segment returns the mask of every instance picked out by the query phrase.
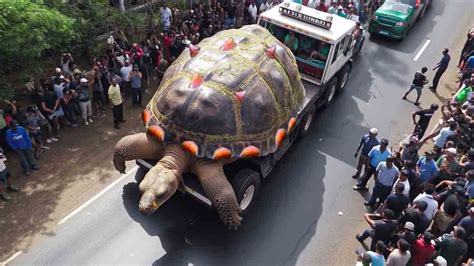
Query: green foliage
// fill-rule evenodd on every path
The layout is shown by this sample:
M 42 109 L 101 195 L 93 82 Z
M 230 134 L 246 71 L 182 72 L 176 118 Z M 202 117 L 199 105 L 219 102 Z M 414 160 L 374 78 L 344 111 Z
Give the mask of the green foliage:
M 7 62 L 15 61 L 18 64 L 40 57 L 45 50 L 50 49 L 59 49 L 65 46 L 72 41 L 78 39 L 79 35 L 74 29 L 74 20 L 62 14 L 57 10 L 48 8 L 42 4 L 34 3 L 29 0 L 0 0 L 0 54 L 3 60 Z
M 3 83 L 1 84 L 0 85 L 0 101 L 11 100 L 14 98 L 15 94 L 15 90 L 11 83 Z

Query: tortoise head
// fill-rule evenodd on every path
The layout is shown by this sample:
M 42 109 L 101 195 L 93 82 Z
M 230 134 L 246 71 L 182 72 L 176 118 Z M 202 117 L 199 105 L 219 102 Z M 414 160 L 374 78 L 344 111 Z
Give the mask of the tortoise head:
M 139 203 L 139 209 L 141 213 L 149 215 L 153 213 L 175 193 L 178 187 L 179 183 L 179 179 L 173 171 L 164 168 L 158 169 L 153 169 L 148 172 L 144 179 L 139 186 L 140 191 L 143 193 Z

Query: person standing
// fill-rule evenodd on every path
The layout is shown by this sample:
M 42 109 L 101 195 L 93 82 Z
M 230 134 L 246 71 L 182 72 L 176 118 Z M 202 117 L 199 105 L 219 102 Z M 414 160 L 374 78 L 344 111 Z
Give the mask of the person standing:
M 8 201 L 11 199 L 10 195 L 5 191 L 7 190 L 14 192 L 20 191 L 18 190 L 20 189 L 16 187 L 11 184 L 8 179 L 8 170 L 5 162 L 6 162 L 7 158 L 5 156 L 2 148 L 0 148 L 0 183 L 4 184 L 0 184 L 0 196 L 3 200 Z
M 78 88 L 78 100 L 82 118 L 83 118 L 84 122 L 86 126 L 93 122 L 92 117 L 92 108 L 88 84 L 88 80 L 85 78 L 81 78 L 80 81 L 80 85 Z
M 417 92 L 417 97 L 415 102 L 414 105 L 420 105 L 419 99 L 420 99 L 422 92 L 423 86 L 428 83 L 428 81 L 425 75 L 427 71 L 427 67 L 423 67 L 420 72 L 417 71 L 414 76 L 411 87 L 407 90 L 402 99 L 407 100 L 407 98 L 406 98 L 411 91 L 416 90 Z
M 387 259 L 387 261 L 386 265 L 389 266 L 406 266 L 411 257 L 410 248 L 410 244 L 404 239 L 400 239 L 397 243 L 397 249 L 394 249 L 390 254 Z
M 431 108 L 422 110 L 412 113 L 412 117 L 415 128 L 413 132 L 415 135 L 416 133 L 420 141 L 423 137 L 429 125 L 429 123 L 434 114 L 438 109 L 439 108 L 438 104 L 434 103 L 429 107 Z M 418 121 L 416 121 L 416 116 L 420 116 L 419 117 Z
M 128 95 L 130 87 L 130 80 L 129 75 L 133 68 L 130 64 L 129 60 L 125 60 L 124 66 L 120 69 L 122 81 L 122 89 L 124 94 L 127 95 Z
M 364 202 L 364 205 L 374 207 L 376 202 L 378 198 L 380 203 L 383 203 L 392 190 L 392 187 L 396 177 L 399 176 L 399 170 L 393 163 L 395 159 L 390 156 L 388 156 L 385 161 L 379 163 L 374 174 L 375 176 L 375 183 L 370 200 Z M 402 188 L 402 184 L 400 184 L 401 190 L 403 195 L 404 185 Z
M 376 128 L 372 128 L 369 130 L 369 134 L 365 134 L 362 138 L 354 156 L 356 159 L 362 147 L 362 150 L 359 156 L 356 173 L 351 177 L 355 179 L 359 178 L 360 172 L 361 174 L 362 166 L 367 166 L 368 154 L 373 147 L 379 145 L 380 143 L 376 137 L 377 137 L 378 131 Z
M 123 101 L 122 96 L 120 91 L 120 87 L 117 83 L 115 79 L 112 79 L 112 81 L 108 91 L 108 94 L 109 100 L 112 106 L 113 114 L 114 126 L 116 129 L 120 129 L 119 124 L 126 121 L 123 118 Z
M 449 64 L 450 58 L 451 60 L 449 53 L 449 49 L 445 48 L 442 53 L 443 55 L 442 59 L 437 63 L 436 67 L 433 68 L 433 70 L 437 70 L 433 79 L 432 84 L 433 85 L 428 88 L 433 92 L 436 93 L 436 90 L 440 79 L 446 70 Z
M 391 154 L 390 150 L 387 149 L 388 143 L 389 143 L 387 139 L 382 139 L 379 145 L 373 147 L 368 154 L 367 164 L 365 173 L 361 180 L 359 180 L 358 184 L 353 187 L 354 190 L 359 190 L 366 189 L 367 183 L 372 176 L 376 171 L 376 169 L 380 162 L 385 161 Z
M 134 107 L 141 106 L 142 98 L 142 74 L 139 70 L 139 69 L 138 65 L 134 65 L 133 69 L 129 74 L 129 78 L 132 91 L 132 95 L 133 105 Z
M 31 140 L 26 129 L 18 125 L 18 122 L 15 120 L 13 120 L 9 123 L 11 128 L 7 130 L 6 137 L 7 142 L 11 149 L 15 151 L 18 155 L 20 159 L 22 168 L 25 175 L 30 175 L 30 169 L 39 170 L 39 169 L 36 165 L 36 161 L 34 157 Z
M 172 23 L 172 12 L 171 10 L 167 5 L 166 1 L 164 1 L 163 0 L 162 5 L 159 10 L 161 22 L 161 25 L 163 29 L 163 31 L 169 31 Z

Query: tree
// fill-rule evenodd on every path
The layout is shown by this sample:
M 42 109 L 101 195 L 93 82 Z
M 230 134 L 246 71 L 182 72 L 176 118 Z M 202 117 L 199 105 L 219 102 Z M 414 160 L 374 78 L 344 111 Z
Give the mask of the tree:
M 64 15 L 55 9 L 51 9 L 40 3 L 35 3 L 30 0 L 0 0 L 0 61 L 18 64 L 32 60 L 41 56 L 43 52 L 49 49 L 60 49 L 75 40 L 79 39 L 79 33 L 74 30 L 74 26 L 75 20 Z

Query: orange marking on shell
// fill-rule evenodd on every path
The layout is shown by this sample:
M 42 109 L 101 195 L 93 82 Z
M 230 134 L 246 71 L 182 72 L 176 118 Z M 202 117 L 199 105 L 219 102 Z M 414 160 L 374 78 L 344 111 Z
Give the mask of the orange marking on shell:
M 152 126 L 148 128 L 148 133 L 156 138 L 160 141 L 164 141 L 165 132 L 164 131 L 160 126 Z
M 278 128 L 276 135 L 275 134 L 275 139 L 277 146 L 277 147 L 281 147 L 280 146 L 283 142 L 284 138 L 286 137 L 286 133 L 285 129 L 280 128 L 279 130 Z
M 271 45 L 271 46 L 266 48 L 265 51 L 265 53 L 268 57 L 275 58 L 276 50 L 276 45 Z
M 245 91 L 241 90 L 240 88 L 239 90 L 234 92 L 235 98 L 241 103 L 243 100 L 244 99 Z
M 288 125 L 288 132 L 290 132 L 293 128 L 294 130 L 294 128 L 296 124 L 296 118 L 293 117 L 289 120 Z
M 223 51 L 227 51 L 233 49 L 236 45 L 235 40 L 232 38 L 228 38 L 224 43 L 221 48 Z
M 192 79 L 191 83 L 191 87 L 195 89 L 196 88 L 200 87 L 203 83 L 203 76 L 201 74 L 197 73 L 195 73 Z
M 219 148 L 214 151 L 213 158 L 213 160 L 217 160 L 230 158 L 232 157 L 232 153 L 229 149 L 222 147 Z
M 249 146 L 245 148 L 241 151 L 240 157 L 245 158 L 258 157 L 260 155 L 260 151 L 257 147 L 253 146 Z
M 144 125 L 148 125 L 146 124 L 150 121 L 152 113 L 151 115 L 151 112 L 147 109 L 145 109 L 142 113 L 142 118 Z
M 183 147 L 181 148 L 189 153 L 193 156 L 197 156 L 198 154 L 198 145 L 193 141 L 184 141 L 181 146 Z
M 197 46 L 190 44 L 189 47 L 190 55 L 191 57 L 195 57 L 200 51 L 200 47 L 198 46 Z

